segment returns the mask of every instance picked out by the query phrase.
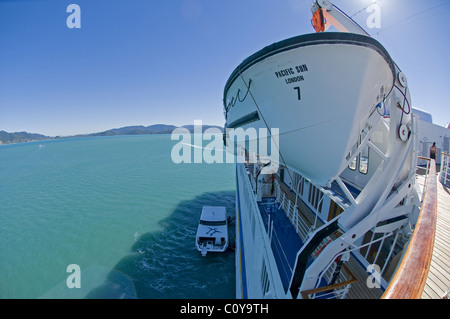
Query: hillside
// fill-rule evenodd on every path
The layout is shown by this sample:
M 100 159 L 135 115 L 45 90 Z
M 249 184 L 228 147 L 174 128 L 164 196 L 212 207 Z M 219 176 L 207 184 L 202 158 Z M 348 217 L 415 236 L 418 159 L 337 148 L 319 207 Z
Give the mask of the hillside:
M 145 127 L 146 126 L 129 126 L 118 128 L 112 129 L 105 131 L 96 133 L 88 134 L 88 136 L 102 136 L 125 135 L 129 135 L 152 134 L 171 134 L 174 129 L 179 127 L 172 125 L 160 124 L 156 124 Z M 203 131 L 209 128 L 213 127 L 218 128 L 223 131 L 223 127 L 206 125 L 202 126 Z M 187 128 L 190 132 L 194 132 L 194 125 L 185 125 L 181 128 Z
M 177 127 L 172 125 L 157 124 L 146 127 L 144 126 L 129 126 L 118 128 L 111 129 L 106 131 L 96 133 L 88 134 L 88 136 L 102 136 L 125 135 L 129 135 L 152 134 L 163 134 L 167 133 L 169 134 Z
M 20 143 L 34 141 L 51 139 L 52 138 L 44 135 L 33 133 L 23 132 L 19 132 L 9 133 L 5 131 L 0 131 L 0 144 L 5 144 Z
M 116 128 L 101 132 L 73 136 L 59 137 L 51 137 L 34 133 L 21 132 L 9 133 L 4 131 L 0 131 L 0 144 L 6 144 L 27 142 L 32 141 L 45 140 L 59 138 L 79 137 L 98 136 L 132 135 L 153 134 L 171 134 L 174 129 L 178 128 L 176 125 L 156 124 L 155 125 L 145 126 L 129 126 L 118 128 Z M 202 127 L 203 131 L 212 127 L 218 128 L 223 131 L 223 127 L 217 126 L 203 125 Z M 190 132 L 194 132 L 194 125 L 185 125 L 181 127 L 188 129 Z

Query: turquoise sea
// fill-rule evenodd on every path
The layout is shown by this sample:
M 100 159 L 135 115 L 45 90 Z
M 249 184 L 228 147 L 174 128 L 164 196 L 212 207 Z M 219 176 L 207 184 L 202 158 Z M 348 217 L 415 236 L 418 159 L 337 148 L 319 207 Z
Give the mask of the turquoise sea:
M 223 254 L 212 254 L 202 257 L 195 247 L 195 235 L 202 206 L 207 205 L 226 206 L 229 215 L 235 214 L 235 164 L 174 164 L 171 159 L 171 149 L 179 141 L 172 141 L 169 135 L 138 135 L 133 136 L 91 137 L 55 140 L 0 146 L 0 298 L 217 298 L 235 298 L 235 281 L 234 252 L 232 248 Z M 81 288 L 68 288 L 67 280 L 73 273 L 66 268 L 73 263 L 79 266 L 79 281 Z

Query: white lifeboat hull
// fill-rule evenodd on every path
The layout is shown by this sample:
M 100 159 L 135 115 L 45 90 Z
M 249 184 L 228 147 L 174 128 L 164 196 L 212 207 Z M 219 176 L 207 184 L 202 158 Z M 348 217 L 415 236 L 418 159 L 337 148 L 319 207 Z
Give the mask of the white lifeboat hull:
M 224 93 L 224 101 L 227 129 L 247 128 L 279 129 L 278 141 L 280 154 L 275 155 L 279 162 L 321 185 L 325 185 L 336 174 L 348 155 L 368 117 L 392 90 L 394 81 L 394 65 L 386 50 L 373 38 L 347 33 L 317 33 L 298 37 L 286 40 L 263 49 L 247 59 L 234 71 L 227 83 Z M 235 142 L 242 145 L 245 141 L 242 137 Z

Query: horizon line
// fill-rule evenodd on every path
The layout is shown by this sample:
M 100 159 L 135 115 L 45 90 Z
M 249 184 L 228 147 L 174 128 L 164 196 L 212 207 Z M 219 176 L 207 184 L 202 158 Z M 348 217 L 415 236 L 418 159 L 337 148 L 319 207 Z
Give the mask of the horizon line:
M 83 133 L 76 133 L 64 135 L 57 134 L 55 135 L 49 135 L 41 133 L 35 132 L 25 131 L 27 130 L 8 131 L 1 129 L 0 128 L 0 132 L 4 132 L 10 134 L 20 133 L 35 134 L 42 135 L 46 137 L 54 137 L 52 138 L 61 137 L 69 137 L 81 135 L 87 135 L 101 133 L 106 132 L 112 130 L 120 129 L 130 127 L 143 127 L 147 128 L 153 126 L 161 125 L 172 126 L 179 128 L 189 126 L 195 126 L 195 124 L 189 124 L 177 125 L 173 124 L 155 123 L 157 124 L 144 125 L 140 124 L 134 125 L 126 125 L 118 127 L 115 127 L 104 130 L 100 130 L 95 132 Z M 210 124 L 203 124 L 202 122 L 202 126 L 216 126 L 222 128 L 226 125 Z

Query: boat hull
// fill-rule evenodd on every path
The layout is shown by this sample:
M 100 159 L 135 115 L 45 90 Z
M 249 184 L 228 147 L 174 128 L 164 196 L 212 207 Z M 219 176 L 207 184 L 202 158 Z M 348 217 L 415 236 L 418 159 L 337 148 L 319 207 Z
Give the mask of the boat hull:
M 224 102 L 227 129 L 244 128 L 267 129 L 276 147 L 271 149 L 269 156 L 320 185 L 326 185 L 332 177 L 336 175 L 346 159 L 368 117 L 392 90 L 394 81 L 394 65 L 386 50 L 372 38 L 353 34 L 331 33 L 322 33 L 297 37 L 274 44 L 258 52 L 243 62 L 232 74 L 226 85 L 224 93 Z M 235 143 L 244 146 L 245 141 L 249 136 L 237 135 Z
M 202 212 L 199 225 L 198 225 L 196 237 L 196 244 L 197 250 L 201 252 L 204 257 L 209 252 L 225 252 L 229 245 L 228 234 L 228 225 L 226 217 L 226 211 L 225 207 L 203 206 Z

